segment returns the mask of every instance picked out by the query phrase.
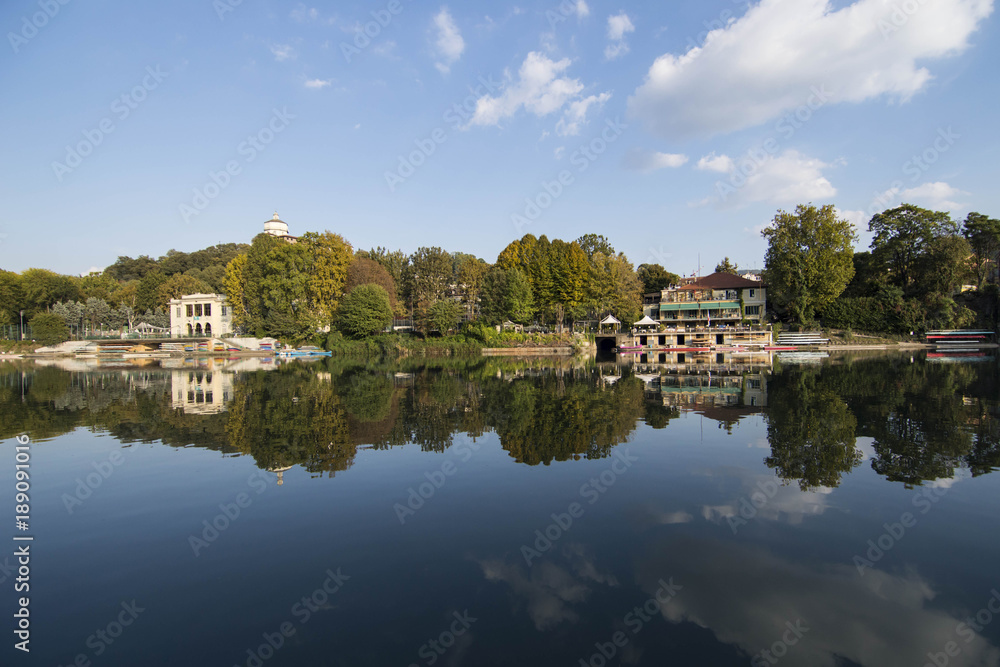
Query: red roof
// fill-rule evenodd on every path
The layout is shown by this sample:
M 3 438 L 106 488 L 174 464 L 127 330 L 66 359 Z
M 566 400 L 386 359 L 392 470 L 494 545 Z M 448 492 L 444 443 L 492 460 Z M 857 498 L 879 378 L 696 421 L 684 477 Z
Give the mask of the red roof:
M 715 289 L 762 288 L 766 286 L 761 282 L 745 279 L 739 276 L 727 273 L 717 272 L 710 275 L 700 278 L 690 286 L 694 288 Z

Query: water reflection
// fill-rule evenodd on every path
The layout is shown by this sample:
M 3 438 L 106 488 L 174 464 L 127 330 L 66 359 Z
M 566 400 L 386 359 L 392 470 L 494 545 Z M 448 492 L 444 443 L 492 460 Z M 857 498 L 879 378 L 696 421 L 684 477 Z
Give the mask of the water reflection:
M 475 439 L 494 432 L 513 461 L 530 465 L 606 457 L 643 423 L 664 430 L 684 412 L 696 412 L 731 433 L 740 420 L 757 414 L 766 421 L 769 452 L 764 461 L 777 475 L 805 490 L 834 488 L 864 460 L 857 438 L 871 439 L 871 467 L 884 478 L 910 486 L 963 473 L 978 477 L 1000 467 L 1000 417 L 997 362 L 944 364 L 908 356 L 836 356 L 824 363 L 763 365 L 730 356 L 687 364 L 649 364 L 636 358 L 614 363 L 530 361 L 487 359 L 372 365 L 329 359 L 321 363 L 277 365 L 270 359 L 209 359 L 169 360 L 140 367 L 124 360 L 112 365 L 75 360 L 0 365 L 0 436 L 7 438 L 26 431 L 43 440 L 80 427 L 105 431 L 124 442 L 161 442 L 175 447 L 192 445 L 252 457 L 260 468 L 274 470 L 300 466 L 313 473 L 332 475 L 353 465 L 358 447 L 385 449 L 416 442 L 425 451 L 444 452 L 459 434 Z

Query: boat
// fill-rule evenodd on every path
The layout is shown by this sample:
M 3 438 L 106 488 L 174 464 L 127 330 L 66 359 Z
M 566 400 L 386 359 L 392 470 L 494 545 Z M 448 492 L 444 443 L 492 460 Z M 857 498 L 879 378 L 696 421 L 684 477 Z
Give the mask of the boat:
M 305 346 L 295 349 L 285 349 L 278 352 L 278 356 L 282 358 L 297 358 L 320 357 L 328 357 L 332 356 L 332 352 L 326 351 L 314 346 Z

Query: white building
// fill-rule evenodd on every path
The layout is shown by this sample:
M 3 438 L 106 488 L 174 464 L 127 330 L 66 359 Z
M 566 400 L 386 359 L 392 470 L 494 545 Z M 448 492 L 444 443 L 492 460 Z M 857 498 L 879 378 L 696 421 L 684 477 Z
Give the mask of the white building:
M 277 212 L 275 212 L 272 218 L 264 223 L 264 233 L 277 237 L 291 243 L 297 243 L 297 237 L 290 235 L 288 225 L 284 221 L 280 220 Z
M 203 336 L 210 337 L 218 337 L 232 333 L 231 314 L 227 305 L 227 297 L 219 294 L 194 294 L 171 300 L 169 304 L 171 337 Z

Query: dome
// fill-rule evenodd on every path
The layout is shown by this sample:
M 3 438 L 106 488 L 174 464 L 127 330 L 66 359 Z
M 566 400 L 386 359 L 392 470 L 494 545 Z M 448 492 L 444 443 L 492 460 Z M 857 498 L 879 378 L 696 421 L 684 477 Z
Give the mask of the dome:
M 272 235 L 281 237 L 289 235 L 289 229 L 287 224 L 279 219 L 278 213 L 276 211 L 273 217 L 264 223 L 264 232 Z

